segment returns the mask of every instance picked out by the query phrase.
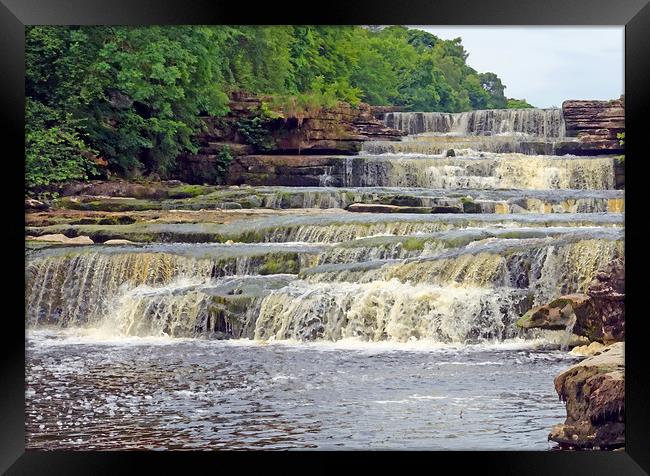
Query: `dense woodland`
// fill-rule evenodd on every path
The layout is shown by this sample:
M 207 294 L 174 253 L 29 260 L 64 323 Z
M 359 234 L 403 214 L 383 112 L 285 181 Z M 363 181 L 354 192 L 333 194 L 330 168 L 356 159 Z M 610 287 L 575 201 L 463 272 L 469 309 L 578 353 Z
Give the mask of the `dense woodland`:
M 196 151 L 193 139 L 201 124 L 199 114 L 226 115 L 231 92 L 273 95 L 276 107 L 286 101 L 304 108 L 330 106 L 338 101 L 401 106 L 407 110 L 456 112 L 475 109 L 532 107 L 523 100 L 506 99 L 502 82 L 494 72 L 478 73 L 466 63 L 468 55 L 459 38 L 446 41 L 426 32 L 399 26 L 380 28 L 349 26 L 226 26 L 76 27 L 36 26 L 26 28 L 26 186 L 28 190 L 55 182 L 89 178 L 97 173 L 98 162 L 104 161 L 110 170 L 125 177 L 135 173 L 170 175 L 180 153 Z

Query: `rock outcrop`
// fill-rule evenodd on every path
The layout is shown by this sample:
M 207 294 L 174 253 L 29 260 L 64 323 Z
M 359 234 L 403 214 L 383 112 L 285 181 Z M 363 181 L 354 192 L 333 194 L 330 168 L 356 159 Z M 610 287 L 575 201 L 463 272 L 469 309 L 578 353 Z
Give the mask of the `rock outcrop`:
M 230 165 L 226 183 L 233 185 L 240 185 L 245 184 L 254 186 L 258 185 L 279 186 L 340 186 L 344 185 L 345 163 L 345 158 L 329 156 L 307 155 L 250 155 L 235 158 Z
M 621 341 L 625 339 L 625 296 L 624 273 L 624 258 L 618 258 L 610 263 L 606 268 L 600 271 L 590 285 L 586 294 L 574 294 L 562 296 L 545 305 L 535 307 L 531 309 L 518 320 L 517 325 L 522 328 L 564 329 L 571 328 L 573 333 L 586 337 L 590 340 L 605 343 Z
M 616 343 L 603 350 L 600 354 L 588 358 L 564 371 L 554 380 L 555 388 L 560 398 L 566 402 L 567 417 L 564 423 L 554 426 L 549 435 L 549 440 L 556 442 L 563 448 L 590 449 L 615 449 L 625 446 L 625 400 L 624 343 Z
M 59 233 L 60 234 L 46 234 L 38 236 L 33 236 L 29 235 L 25 238 L 28 240 L 35 241 L 41 241 L 54 243 L 73 244 L 79 244 L 83 245 L 88 244 L 94 244 L 93 240 L 87 236 L 68 237 L 64 235 Z
M 160 182 L 156 182 L 148 184 L 142 184 L 120 180 L 112 181 L 71 182 L 65 183 L 58 192 L 63 196 L 80 196 L 84 195 L 91 196 L 127 197 L 153 199 L 161 199 L 167 197 L 167 187 L 165 183 Z
M 623 99 L 607 101 L 577 100 L 568 100 L 563 102 L 562 106 L 567 136 L 572 137 L 577 137 L 582 145 L 581 150 L 587 150 L 586 145 L 596 153 L 624 153 L 616 134 L 623 132 L 625 127 L 625 111 Z
M 272 103 L 272 97 L 258 97 L 239 94 L 233 96 L 229 105 L 230 111 L 224 118 L 204 117 L 205 129 L 198 137 L 200 146 L 197 153 L 181 156 L 178 178 L 189 183 L 214 182 L 214 172 L 219 153 L 226 147 L 231 155 L 238 157 L 257 153 L 302 155 L 309 154 L 334 154 L 349 155 L 356 154 L 365 140 L 399 140 L 405 133 L 388 127 L 375 117 L 373 110 L 369 105 L 362 103 L 355 107 L 342 102 L 332 107 L 298 111 L 291 105 L 273 111 L 274 119 L 260 119 L 262 111 Z M 246 129 L 251 123 L 257 120 L 254 131 Z
M 47 204 L 43 202 L 29 197 L 25 198 L 25 211 L 42 210 L 46 210 L 49 208 Z

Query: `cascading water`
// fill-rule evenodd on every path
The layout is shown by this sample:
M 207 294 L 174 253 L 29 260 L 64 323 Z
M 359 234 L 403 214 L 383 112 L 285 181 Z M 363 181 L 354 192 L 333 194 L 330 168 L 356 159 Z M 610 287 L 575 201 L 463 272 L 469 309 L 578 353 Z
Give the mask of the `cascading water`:
M 386 114 L 384 122 L 387 126 L 404 131 L 410 134 L 417 134 L 430 132 L 441 133 L 452 133 L 458 135 L 487 135 L 510 134 L 523 134 L 531 136 L 560 138 L 565 136 L 566 130 L 562 110 L 558 108 L 548 109 L 529 108 L 525 109 L 476 110 L 467 112 L 457 113 L 423 112 L 391 112 Z
M 416 187 L 436 189 L 508 189 L 512 188 L 537 190 L 560 189 L 590 189 L 605 190 L 614 188 L 614 161 L 612 157 L 594 158 L 570 158 L 547 156 L 529 156 L 521 154 L 509 154 L 505 155 L 476 153 L 469 151 L 466 156 L 452 157 L 436 157 L 417 155 L 402 155 L 384 154 L 373 156 L 362 156 L 351 159 L 351 167 L 350 182 L 345 186 L 378 187 Z
M 415 134 L 399 142 L 368 142 L 357 156 L 337 157 L 315 172 L 320 187 L 224 187 L 216 201 L 240 201 L 266 208 L 260 218 L 243 214 L 219 223 L 193 222 L 186 217 L 202 217 L 201 204 L 170 200 L 163 209 L 184 205 L 183 218 L 173 222 L 143 221 L 128 225 L 58 225 L 29 228 L 29 234 L 91 234 L 98 242 L 110 237 L 153 242 L 148 244 L 28 247 L 26 262 L 26 324 L 29 334 L 27 383 L 28 447 L 114 449 L 116 437 L 120 448 L 201 447 L 331 447 L 356 437 L 348 415 L 369 415 L 357 441 L 383 449 L 408 433 L 408 447 L 467 449 L 469 437 L 477 449 L 545 448 L 548 428 L 558 421 L 564 410 L 548 382 L 565 366 L 566 354 L 552 349 L 576 340 L 569 330 L 520 332 L 514 322 L 531 307 L 565 293 L 583 292 L 597 271 L 624 253 L 624 193 L 615 189 L 613 157 L 554 156 L 555 141 L 566 141 L 561 111 L 532 109 L 513 111 L 475 111 L 464 113 L 388 113 L 385 124 Z M 400 213 L 353 213 L 342 209 L 354 203 L 398 206 Z M 117 436 L 106 436 L 106 421 L 114 422 Z M 197 424 L 178 429 L 181 417 Z M 518 438 L 502 438 L 504 427 Z M 524 399 L 527 412 L 515 411 Z M 462 415 L 463 434 L 456 433 Z M 89 408 L 100 417 L 87 418 Z M 531 414 L 539 426 L 531 430 Z

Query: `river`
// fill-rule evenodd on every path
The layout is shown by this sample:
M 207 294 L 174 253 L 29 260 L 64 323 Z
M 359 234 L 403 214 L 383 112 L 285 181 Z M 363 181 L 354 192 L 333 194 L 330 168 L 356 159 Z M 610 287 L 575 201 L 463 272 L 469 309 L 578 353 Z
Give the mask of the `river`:
M 309 208 L 309 213 L 281 214 L 216 223 L 205 222 L 199 209 L 185 213 L 197 219 L 176 223 L 151 222 L 121 225 L 74 225 L 76 230 L 132 240 L 132 244 L 76 246 L 31 245 L 26 248 L 26 367 L 27 447 L 31 449 L 431 449 L 548 450 L 548 429 L 563 420 L 565 411 L 553 388 L 553 377 L 577 360 L 565 350 L 573 336 L 567 331 L 521 331 L 514 323 L 527 309 L 563 293 L 584 291 L 597 271 L 624 252 L 624 193 L 614 187 L 613 157 L 581 157 L 529 154 L 518 145 L 528 140 L 565 140 L 561 113 L 554 109 L 523 112 L 443 114 L 393 113 L 385 121 L 412 134 L 399 143 L 367 143 L 358 156 L 342 158 L 343 168 L 335 180 L 325 174 L 322 187 L 257 187 L 263 208 Z M 447 207 L 455 213 L 353 213 L 341 209 L 351 203 L 367 201 Z

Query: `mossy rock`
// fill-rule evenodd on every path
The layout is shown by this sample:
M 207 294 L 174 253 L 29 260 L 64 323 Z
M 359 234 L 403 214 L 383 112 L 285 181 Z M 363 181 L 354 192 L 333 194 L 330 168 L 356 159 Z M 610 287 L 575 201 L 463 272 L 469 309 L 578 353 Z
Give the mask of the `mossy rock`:
M 157 210 L 162 209 L 161 202 L 155 200 L 135 199 L 99 199 L 95 198 L 89 199 L 72 199 L 67 197 L 54 201 L 55 208 L 60 208 L 85 211 L 100 211 L 115 212 L 134 211 Z
M 402 248 L 407 251 L 414 251 L 423 250 L 425 242 L 425 240 L 411 237 L 402 242 Z
M 214 187 L 201 185 L 184 185 L 182 186 L 176 187 L 169 189 L 168 194 L 167 192 L 168 198 L 174 199 L 193 198 L 198 196 L 205 195 L 211 193 L 214 189 Z
M 292 253 L 275 253 L 266 256 L 264 262 L 259 270 L 259 275 L 282 274 L 298 274 L 300 270 L 300 266 L 299 255 Z
M 460 198 L 462 205 L 464 213 L 481 213 L 482 209 L 481 204 L 474 202 L 473 198 L 469 197 L 462 197 Z

